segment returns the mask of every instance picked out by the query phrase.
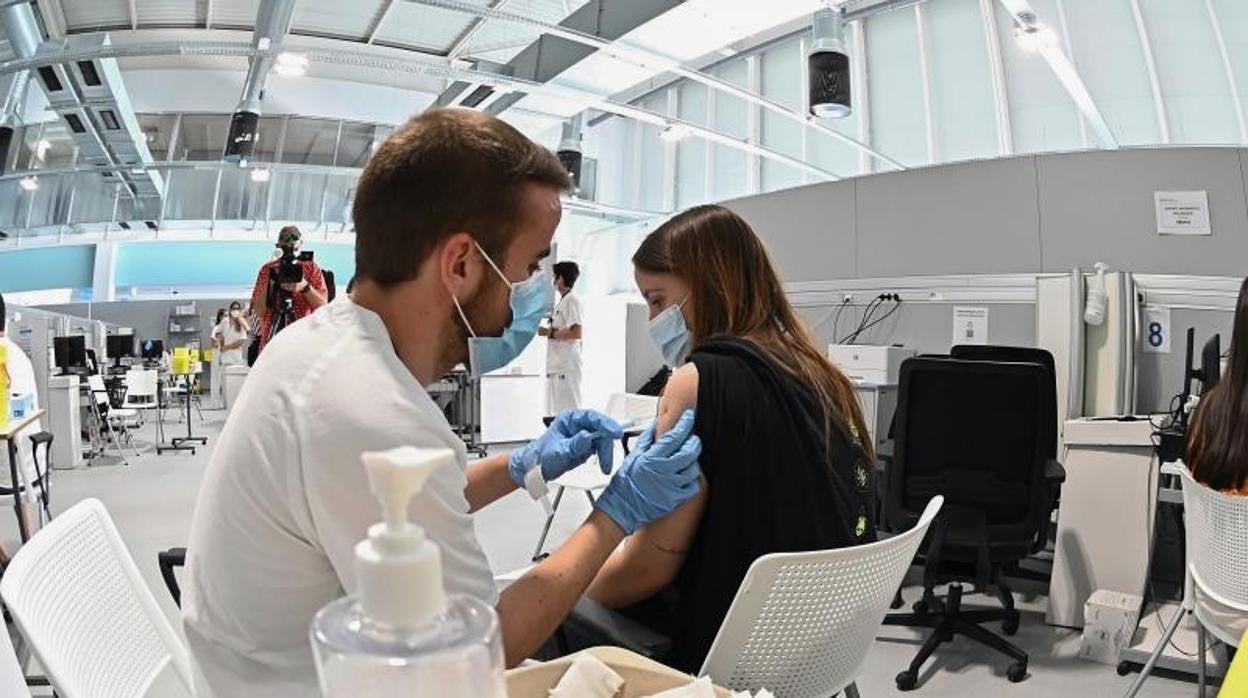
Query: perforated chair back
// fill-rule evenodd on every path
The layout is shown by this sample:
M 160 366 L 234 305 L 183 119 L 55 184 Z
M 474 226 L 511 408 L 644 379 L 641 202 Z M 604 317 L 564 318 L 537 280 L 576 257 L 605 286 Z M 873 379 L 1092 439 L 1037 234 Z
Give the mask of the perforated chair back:
M 839 693 L 856 680 L 892 600 L 931 523 L 943 505 L 943 497 L 932 497 L 914 528 L 891 538 L 864 545 L 824 551 L 764 555 L 751 564 L 699 673 L 710 676 L 715 684 L 735 690 L 769 689 L 779 698 L 825 697 Z
M 1224 494 L 1195 481 L 1186 467 L 1181 467 L 1181 475 L 1187 536 L 1187 566 L 1193 583 L 1204 596 L 1248 618 L 1248 497 Z M 1229 634 L 1216 624 L 1205 622 L 1206 628 L 1221 640 L 1232 645 L 1238 645 L 1240 637 Z M 1204 622 L 1202 607 L 1196 605 L 1197 616 Z
M 88 375 L 88 387 L 92 395 L 95 405 L 107 408 L 109 404 L 109 400 L 106 387 L 103 379 L 99 374 Z
M 158 376 L 157 371 L 148 369 L 135 369 L 128 372 L 125 377 L 126 392 L 125 403 L 127 407 L 155 406 Z
M 188 694 L 192 692 L 187 653 L 144 581 L 103 505 L 96 499 L 85 499 L 54 519 L 18 551 L 0 579 L 0 595 L 61 698 L 140 698 L 170 662 Z

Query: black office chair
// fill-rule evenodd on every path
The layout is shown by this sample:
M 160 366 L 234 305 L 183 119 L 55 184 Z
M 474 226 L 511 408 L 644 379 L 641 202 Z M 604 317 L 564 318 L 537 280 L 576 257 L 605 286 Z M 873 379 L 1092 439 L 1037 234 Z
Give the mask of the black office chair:
M 987 345 L 959 345 L 951 349 L 950 358 L 962 360 L 1027 363 L 1040 364 L 1045 370 L 1045 389 L 1042 395 L 1041 408 L 1048 417 L 1042 437 L 1045 458 L 1057 461 L 1058 429 L 1057 384 L 1054 358 L 1049 351 L 1040 348 Z M 1051 512 L 1060 507 L 1060 481 L 1055 483 L 1050 492 L 1050 515 L 1045 517 L 1033 554 L 1043 551 L 1047 546 L 1053 531 Z M 1052 575 L 1021 568 L 1017 571 L 1019 577 L 1048 583 Z
M 176 605 L 180 607 L 181 597 L 181 591 L 179 582 L 174 571 L 176 567 L 185 567 L 187 549 L 183 547 L 174 547 L 158 553 L 158 564 L 162 578 Z
M 890 525 L 900 529 L 914 525 L 929 498 L 943 494 L 946 503 L 932 528 L 931 538 L 924 552 L 924 593 L 911 614 L 890 614 L 884 624 L 929 627 L 934 630 L 908 668 L 895 677 L 900 691 L 915 688 L 920 668 L 941 644 L 960 634 L 1014 658 L 1006 676 L 1015 683 L 1027 677 L 1028 656 L 1021 649 L 980 625 L 1001 620 L 1005 635 L 1014 635 L 1021 620 L 1004 577 L 1034 550 L 1050 505 L 1049 494 L 1064 475 L 1056 461 L 1046 457 L 1050 415 L 1045 412 L 1047 383 L 1043 366 L 1033 363 L 1005 363 L 917 357 L 902 364 L 896 417 L 895 450 L 888 472 L 887 517 Z M 962 583 L 971 583 L 975 591 L 994 591 L 1003 608 L 968 611 L 961 609 Z M 952 581 L 945 601 L 935 597 L 934 586 Z

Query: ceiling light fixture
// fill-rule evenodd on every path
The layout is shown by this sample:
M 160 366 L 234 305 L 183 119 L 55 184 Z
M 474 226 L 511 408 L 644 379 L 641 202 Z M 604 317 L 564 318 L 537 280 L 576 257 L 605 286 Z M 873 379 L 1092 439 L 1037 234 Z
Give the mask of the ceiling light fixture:
M 1035 14 L 1028 12 L 1024 12 L 1016 16 L 1014 32 L 1015 38 L 1021 50 L 1026 53 L 1037 53 L 1044 49 L 1058 46 L 1058 37 L 1052 29 L 1039 21 Z
M 37 190 L 39 185 L 36 177 L 32 176 L 26 176 L 19 181 L 21 188 L 26 191 L 31 192 Z
M 306 74 L 309 61 L 305 55 L 293 52 L 282 52 L 278 54 L 274 68 L 274 72 L 287 77 L 295 77 L 302 76 Z
M 683 125 L 674 123 L 668 125 L 661 130 L 660 135 L 661 140 L 667 143 L 676 143 L 691 135 L 689 129 Z
M 267 168 L 256 168 L 251 171 L 250 175 L 251 181 L 258 183 L 264 183 L 270 181 L 271 177 L 271 171 Z

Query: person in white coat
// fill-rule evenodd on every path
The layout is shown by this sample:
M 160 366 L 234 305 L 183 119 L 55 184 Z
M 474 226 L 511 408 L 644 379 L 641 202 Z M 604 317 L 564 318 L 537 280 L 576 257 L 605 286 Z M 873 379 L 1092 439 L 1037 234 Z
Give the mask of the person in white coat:
M 583 309 L 581 301 L 572 291 L 580 273 L 578 265 L 574 262 L 566 261 L 553 264 L 554 284 L 560 298 L 554 310 L 549 326 L 539 329 L 540 334 L 548 338 L 547 361 L 547 414 L 554 415 L 569 409 L 578 409 L 581 405 L 581 385 L 582 365 L 581 348 L 583 336 Z

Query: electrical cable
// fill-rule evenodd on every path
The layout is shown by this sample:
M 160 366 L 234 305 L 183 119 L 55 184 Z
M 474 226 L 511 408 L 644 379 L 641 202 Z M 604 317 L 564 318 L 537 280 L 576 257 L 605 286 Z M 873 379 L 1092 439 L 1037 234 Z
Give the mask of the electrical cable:
M 869 303 L 860 321 L 854 331 L 845 337 L 839 344 L 854 344 L 873 314 L 885 301 L 885 294 L 880 294 Z
M 901 308 L 902 302 L 900 298 L 894 295 L 891 300 L 893 301 L 894 305 L 883 315 L 864 327 L 860 332 L 864 332 L 882 323 L 897 312 Z
M 833 327 L 832 336 L 834 341 L 835 341 L 839 331 L 839 320 L 844 310 L 852 301 L 852 297 L 845 297 L 836 312 L 833 322 Z

